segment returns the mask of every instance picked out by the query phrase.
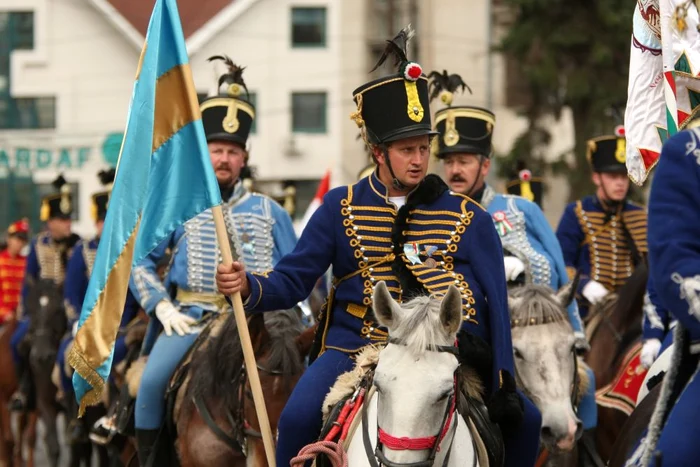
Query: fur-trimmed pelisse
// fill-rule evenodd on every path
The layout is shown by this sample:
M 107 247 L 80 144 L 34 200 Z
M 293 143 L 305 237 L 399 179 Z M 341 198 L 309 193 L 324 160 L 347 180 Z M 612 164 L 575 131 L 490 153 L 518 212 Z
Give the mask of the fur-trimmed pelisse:
M 327 421 L 330 411 L 340 402 L 344 399 L 351 396 L 355 391 L 368 371 L 374 368 L 378 361 L 383 345 L 368 345 L 361 350 L 355 358 L 356 364 L 352 370 L 340 375 L 325 397 L 322 408 L 323 419 L 324 423 Z M 481 380 L 473 369 L 466 367 L 461 367 L 459 373 L 459 380 L 461 391 L 470 398 L 483 401 L 483 385 Z

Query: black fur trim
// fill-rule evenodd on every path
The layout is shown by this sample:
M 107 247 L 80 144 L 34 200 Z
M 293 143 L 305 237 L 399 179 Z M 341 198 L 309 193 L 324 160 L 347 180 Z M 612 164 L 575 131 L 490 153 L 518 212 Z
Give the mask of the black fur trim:
M 483 382 L 488 386 L 491 379 L 492 363 L 493 358 L 491 346 L 482 338 L 463 329 L 457 335 L 460 364 L 467 366 L 474 369 Z
M 408 222 L 409 212 L 421 204 L 431 204 L 447 191 L 448 187 L 440 177 L 434 174 L 428 174 L 416 189 L 408 196 L 406 204 L 399 209 L 392 231 L 391 237 L 395 258 L 392 264 L 392 271 L 397 278 L 402 288 L 402 297 L 404 301 L 416 296 L 425 294 L 425 290 L 423 286 L 410 271 L 402 258 L 404 245 L 406 238 L 404 233 L 408 227 Z
M 516 431 L 520 426 L 524 417 L 524 404 L 520 397 L 516 391 L 516 385 L 512 375 L 506 371 L 501 371 L 502 381 L 502 386 L 493 395 L 490 399 L 487 404 L 488 409 L 491 420 L 499 425 L 504 433 Z

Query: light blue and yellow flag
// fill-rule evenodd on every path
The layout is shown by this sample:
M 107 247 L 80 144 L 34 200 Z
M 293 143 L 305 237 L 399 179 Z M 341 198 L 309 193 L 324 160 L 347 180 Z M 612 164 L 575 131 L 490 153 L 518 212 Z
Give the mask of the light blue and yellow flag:
M 75 369 L 73 383 L 81 414 L 86 406 L 98 403 L 111 368 L 115 341 L 125 303 L 132 266 L 140 261 L 182 223 L 211 207 L 221 203 L 221 196 L 209 156 L 177 7 L 176 0 L 156 0 L 139 61 L 115 180 L 103 231 L 80 317 L 79 327 L 69 357 L 70 365 Z

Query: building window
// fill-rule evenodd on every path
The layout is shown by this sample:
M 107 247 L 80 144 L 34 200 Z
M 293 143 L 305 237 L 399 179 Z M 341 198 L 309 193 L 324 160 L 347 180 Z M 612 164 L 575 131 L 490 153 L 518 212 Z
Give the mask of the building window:
M 325 92 L 298 92 L 292 94 L 292 131 L 300 133 L 326 133 L 326 120 L 327 96 Z
M 13 98 L 10 94 L 11 85 L 10 80 L 10 60 L 12 53 L 16 50 L 31 50 L 34 46 L 34 14 L 30 12 L 0 12 L 0 129 L 48 129 L 56 127 L 56 101 L 54 97 L 31 97 Z
M 298 8 L 292 8 L 292 47 L 326 47 L 326 8 Z
M 26 216 L 29 220 L 32 234 L 38 233 L 43 227 L 40 217 L 41 204 L 44 196 L 57 193 L 51 183 L 36 184 L 30 176 L 17 174 L 11 172 L 0 174 L 0 224 L 4 230 L 11 223 Z M 78 204 L 79 194 L 79 186 L 75 183 L 70 183 L 72 192 L 73 206 L 72 220 L 79 220 L 79 208 Z

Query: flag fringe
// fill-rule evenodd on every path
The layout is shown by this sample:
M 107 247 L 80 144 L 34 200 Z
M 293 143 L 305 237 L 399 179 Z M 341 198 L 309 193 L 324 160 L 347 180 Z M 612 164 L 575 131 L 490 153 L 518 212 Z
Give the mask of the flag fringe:
M 73 345 L 68 356 L 68 361 L 70 365 L 92 388 L 82 398 L 79 403 L 78 418 L 83 416 L 87 407 L 96 405 L 100 403 L 102 399 L 101 395 L 103 391 L 105 383 L 98 373 L 93 369 L 78 350 L 76 345 Z

